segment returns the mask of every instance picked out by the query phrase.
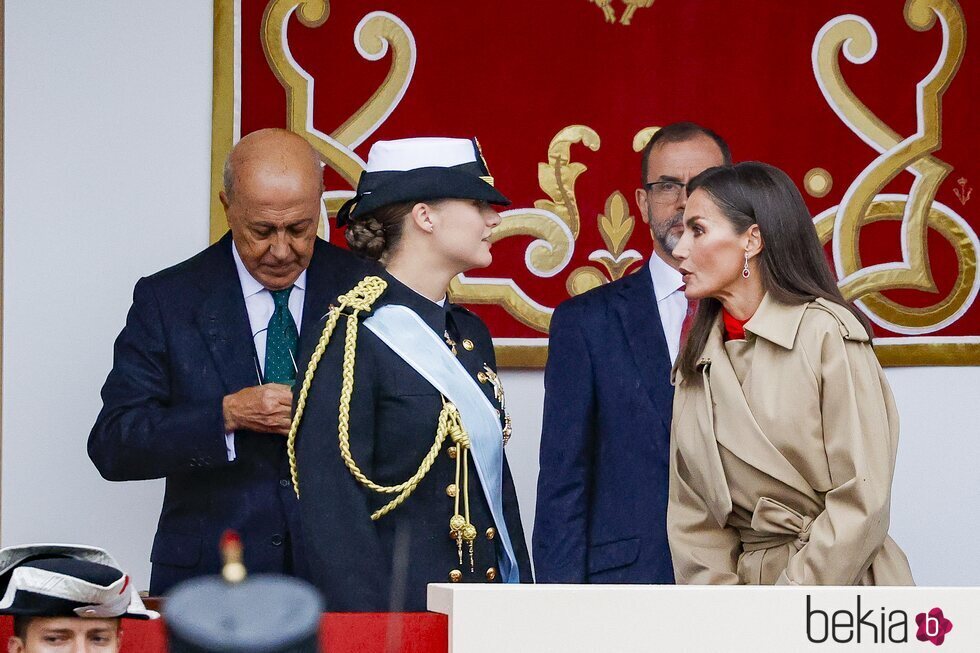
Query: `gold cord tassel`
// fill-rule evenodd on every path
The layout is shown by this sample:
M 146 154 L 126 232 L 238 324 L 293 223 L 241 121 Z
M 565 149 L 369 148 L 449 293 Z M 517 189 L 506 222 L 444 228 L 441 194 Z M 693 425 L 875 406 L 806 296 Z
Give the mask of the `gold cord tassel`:
M 354 347 L 356 343 L 357 317 L 359 312 L 370 310 L 374 303 L 387 287 L 387 282 L 377 276 L 368 276 L 357 284 L 354 289 L 338 298 L 339 307 L 330 312 L 323 331 L 306 370 L 298 399 L 296 413 L 293 418 L 287 440 L 287 451 L 292 482 L 297 498 L 300 496 L 295 449 L 295 440 L 305 409 L 309 390 L 318 365 L 324 353 L 344 308 L 352 309 L 347 321 L 347 341 L 345 345 L 344 368 L 344 386 L 341 397 L 341 413 L 344 413 L 344 398 L 346 390 L 348 414 L 350 396 L 353 384 Z M 348 377 L 348 366 L 351 372 Z
M 464 429 L 458 410 L 454 405 L 443 398 L 444 407 L 442 413 L 448 417 L 449 434 L 457 448 L 455 483 L 457 490 L 454 500 L 454 513 L 450 521 L 450 530 L 452 538 L 456 540 L 459 565 L 463 564 L 463 545 L 464 541 L 468 544 L 471 572 L 474 572 L 474 545 L 477 533 L 475 526 L 470 522 L 470 513 L 468 479 L 468 462 L 470 446 L 470 441 Z M 462 494 L 464 511 L 460 515 L 460 494 Z

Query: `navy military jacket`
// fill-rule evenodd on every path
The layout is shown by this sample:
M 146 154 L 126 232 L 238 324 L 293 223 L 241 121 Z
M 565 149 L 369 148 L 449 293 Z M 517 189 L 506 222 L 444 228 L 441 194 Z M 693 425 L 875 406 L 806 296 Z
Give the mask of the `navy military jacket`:
M 302 555 L 296 546 L 299 530 L 298 503 L 290 486 L 284 436 L 244 431 L 236 432 L 236 461 L 227 460 L 222 401 L 224 396 L 257 384 L 256 357 L 242 291 L 232 253 L 232 237 L 227 233 L 221 240 L 185 262 L 138 281 L 125 327 L 115 342 L 113 367 L 102 389 L 103 407 L 88 439 L 88 454 L 104 478 L 115 481 L 166 478 L 165 497 L 151 553 L 151 594 L 161 595 L 177 582 L 196 576 L 221 572 L 218 543 L 224 529 L 236 529 L 243 538 L 245 562 L 250 572 L 289 572 L 302 569 Z M 375 267 L 350 253 L 318 239 L 308 270 L 301 334 L 314 331 L 325 306 Z
M 461 582 L 499 582 L 498 563 L 504 553 L 471 456 L 469 463 L 469 494 L 471 521 L 477 529 L 472 570 L 466 545 L 463 549 L 463 564 L 459 564 L 457 543 L 449 535 L 454 502 L 446 488 L 455 482 L 456 460 L 450 456 L 448 438 L 427 475 L 403 504 L 374 522 L 369 515 L 395 497 L 364 488 L 352 475 L 341 458 L 338 441 L 338 414 L 346 321 L 342 316 L 315 374 L 296 441 L 301 510 L 310 578 L 325 596 L 327 611 L 426 611 L 426 584 L 450 581 L 453 570 L 461 572 Z M 435 439 L 442 402 L 440 393 L 368 329 L 359 325 L 350 420 L 350 448 L 354 460 L 368 478 L 381 485 L 397 485 L 413 476 Z M 480 319 L 466 309 L 448 303 L 443 307 L 426 299 L 385 273 L 388 288 L 373 307 L 399 303 L 415 311 L 441 338 L 447 330 L 455 342 L 458 359 L 476 379 L 485 365 L 496 368 L 490 333 Z M 505 456 L 503 474 L 503 508 L 523 581 L 531 581 L 530 565 L 513 482 Z M 319 334 L 314 331 L 303 334 L 303 370 Z M 489 381 L 480 385 L 493 405 L 499 407 Z

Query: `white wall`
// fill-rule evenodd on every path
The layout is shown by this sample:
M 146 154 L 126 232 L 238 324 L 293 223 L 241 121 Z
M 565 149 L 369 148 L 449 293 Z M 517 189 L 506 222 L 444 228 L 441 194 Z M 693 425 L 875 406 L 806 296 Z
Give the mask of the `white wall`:
M 149 586 L 148 553 L 160 507 L 163 482 L 112 484 L 102 480 L 86 455 L 86 438 L 101 405 L 98 394 L 110 366 L 112 342 L 123 324 L 136 279 L 183 259 L 205 246 L 208 238 L 212 9 L 209 0 L 49 2 L 6 0 L 4 287 L 2 479 L 2 544 L 47 540 L 91 543 L 106 547 L 133 573 L 140 588 Z
M 161 482 L 112 484 L 101 479 L 85 454 L 86 437 L 100 406 L 98 391 L 111 363 L 111 343 L 124 321 L 135 279 L 183 259 L 205 246 L 208 232 L 212 6 L 208 0 L 61 2 L 54 5 L 30 0 L 6 0 L 4 334 L 2 472 L 2 545 L 44 540 L 88 542 L 109 548 L 131 572 L 140 588 L 149 585 L 148 553 L 161 500 Z M 894 490 L 892 534 L 908 553 L 920 584 L 980 584 L 980 557 L 973 552 L 980 535 L 974 503 L 980 492 L 980 441 L 978 437 L 980 368 L 912 368 L 889 370 L 903 419 L 902 441 Z M 540 371 L 512 371 L 503 373 L 516 431 L 508 449 L 521 497 L 528 534 L 532 525 L 543 385 Z

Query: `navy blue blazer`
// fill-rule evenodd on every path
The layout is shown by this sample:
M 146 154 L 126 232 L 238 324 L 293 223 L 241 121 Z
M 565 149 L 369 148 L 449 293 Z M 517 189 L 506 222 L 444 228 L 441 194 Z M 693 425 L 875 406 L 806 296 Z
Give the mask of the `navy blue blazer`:
M 671 365 L 648 267 L 644 266 L 632 275 L 561 303 L 555 312 L 550 327 L 549 355 L 545 375 L 545 400 L 535 523 L 532 540 L 536 579 L 540 582 L 567 583 L 673 583 L 673 575 L 666 530 L 668 491 L 669 439 L 673 392 L 670 382 Z
M 223 396 L 258 384 L 256 355 L 229 234 L 185 262 L 138 281 L 125 327 L 115 342 L 113 367 L 102 389 L 103 407 L 88 439 L 88 454 L 104 478 L 114 481 L 166 478 L 165 496 L 151 554 L 152 569 L 150 592 L 158 596 L 183 579 L 220 572 L 218 544 L 224 529 L 236 529 L 243 538 L 245 562 L 250 572 L 301 573 L 304 562 L 300 547 L 298 503 L 290 485 L 284 436 L 238 431 L 236 435 L 236 461 L 228 462 L 222 405 Z M 373 267 L 347 251 L 318 239 L 308 270 L 301 333 L 314 328 L 327 305 Z

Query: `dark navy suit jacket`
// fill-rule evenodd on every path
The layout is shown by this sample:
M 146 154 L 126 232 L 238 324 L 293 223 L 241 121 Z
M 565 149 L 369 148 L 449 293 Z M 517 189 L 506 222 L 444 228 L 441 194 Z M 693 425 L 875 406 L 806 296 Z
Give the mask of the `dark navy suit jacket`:
M 218 543 L 224 529 L 236 529 L 243 538 L 245 563 L 250 572 L 302 573 L 304 561 L 299 547 L 298 504 L 290 484 L 283 436 L 243 431 L 236 432 L 236 461 L 228 462 L 222 405 L 222 397 L 258 383 L 257 362 L 245 304 L 232 253 L 230 233 L 221 240 L 185 262 L 138 281 L 125 327 L 115 342 L 113 367 L 102 390 L 103 408 L 87 441 L 89 455 L 104 478 L 115 481 L 166 478 L 165 498 L 152 549 L 151 593 L 158 596 L 183 579 L 220 572 Z M 368 265 L 350 253 L 318 239 L 308 271 L 301 332 L 314 328 L 328 304 L 365 274 Z
M 553 315 L 550 331 L 549 355 L 545 375 L 545 400 L 535 524 L 532 541 L 537 582 L 571 583 L 673 583 L 673 575 L 666 530 L 670 420 L 673 394 L 670 378 L 671 364 L 648 266 L 632 275 L 561 303 Z

